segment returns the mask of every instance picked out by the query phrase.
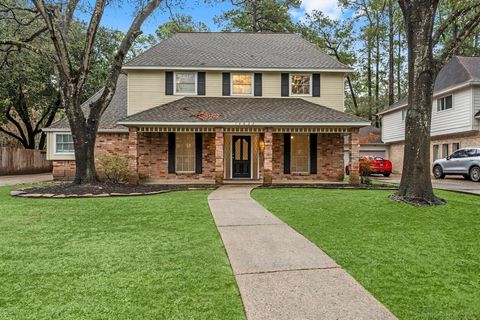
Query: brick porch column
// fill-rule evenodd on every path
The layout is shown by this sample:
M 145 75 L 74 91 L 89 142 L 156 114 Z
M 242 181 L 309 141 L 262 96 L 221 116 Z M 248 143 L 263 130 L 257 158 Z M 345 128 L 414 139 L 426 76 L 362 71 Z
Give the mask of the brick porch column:
M 349 153 L 351 166 L 349 176 L 349 180 L 350 184 L 360 184 L 359 169 L 360 148 L 359 139 L 359 129 L 353 128 L 351 129 L 350 138 Z
M 215 131 L 215 181 L 218 185 L 223 183 L 224 171 L 224 135 L 223 128 L 216 128 Z
M 272 184 L 272 178 L 273 164 L 272 160 L 273 156 L 273 129 L 271 128 L 266 128 L 264 135 L 264 153 L 263 176 L 263 181 L 265 185 L 269 185 Z
M 139 184 L 138 165 L 138 133 L 137 128 L 129 128 L 128 151 L 128 164 L 129 176 L 128 180 L 129 184 Z

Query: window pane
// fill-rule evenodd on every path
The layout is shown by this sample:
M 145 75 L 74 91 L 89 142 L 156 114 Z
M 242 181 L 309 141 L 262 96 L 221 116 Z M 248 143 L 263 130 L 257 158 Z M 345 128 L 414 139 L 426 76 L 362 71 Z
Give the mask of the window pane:
M 447 96 L 445 99 L 445 109 L 449 109 L 452 108 L 452 96 Z
M 309 135 L 292 135 L 291 146 L 291 171 L 295 173 L 309 173 Z
M 440 159 L 439 158 L 439 145 L 434 145 L 433 148 L 433 152 L 434 160 Z
M 233 73 L 232 76 L 232 94 L 251 94 L 252 92 L 252 85 L 253 87 L 252 79 L 252 75 L 248 73 Z
M 291 90 L 292 94 L 305 95 L 309 95 L 310 93 L 310 76 L 308 75 L 292 75 L 291 78 Z
M 442 157 L 445 158 L 449 155 L 448 150 L 448 144 L 443 144 L 442 147 Z
M 195 73 L 191 72 L 187 73 L 175 73 L 176 91 L 176 93 L 185 93 L 194 94 L 195 92 L 196 81 L 196 77 Z
M 452 146 L 452 151 L 456 151 L 456 150 L 460 149 L 460 143 L 453 143 Z
M 71 134 L 56 134 L 56 152 L 59 153 L 72 153 L 74 152 L 74 148 L 73 139 Z
M 195 172 L 195 135 L 192 133 L 176 133 L 176 172 Z

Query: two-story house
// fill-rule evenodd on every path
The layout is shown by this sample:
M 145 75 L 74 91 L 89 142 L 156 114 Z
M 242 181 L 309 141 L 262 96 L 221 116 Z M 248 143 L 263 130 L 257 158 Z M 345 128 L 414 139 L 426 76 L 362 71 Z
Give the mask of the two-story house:
M 467 147 L 480 146 L 480 57 L 467 57 L 455 56 L 440 70 L 435 83 L 432 110 L 431 137 L 431 164 L 435 160 L 445 157 L 460 148 Z M 407 97 L 388 107 L 379 113 L 382 118 L 382 139 L 389 147 L 389 154 L 395 172 L 401 173 L 403 165 L 405 127 L 405 117 L 407 110 Z
M 344 181 L 343 147 L 345 135 L 350 135 L 350 150 L 356 167 L 359 153 L 358 130 L 370 123 L 358 117 L 344 113 L 344 77 L 352 70 L 319 50 L 316 46 L 293 34 L 263 33 L 179 33 L 154 46 L 125 65 L 114 98 L 101 120 L 96 147 L 96 157 L 106 153 L 128 156 L 131 181 L 198 180 L 221 183 L 231 179 L 249 179 L 268 183 L 292 180 Z M 54 178 L 67 179 L 73 177 L 75 168 L 72 138 L 65 118 L 48 128 L 48 158 L 54 161 Z M 83 108 L 100 95 L 98 93 L 84 103 Z M 355 172 L 351 177 L 353 183 L 359 179 Z

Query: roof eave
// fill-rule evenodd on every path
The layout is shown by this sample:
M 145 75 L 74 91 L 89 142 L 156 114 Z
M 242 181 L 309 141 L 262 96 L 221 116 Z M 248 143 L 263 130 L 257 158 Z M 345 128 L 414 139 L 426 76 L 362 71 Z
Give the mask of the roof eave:
M 248 71 L 281 72 L 320 72 L 351 73 L 355 70 L 351 68 L 263 68 L 241 67 L 210 67 L 188 66 L 125 66 L 121 69 L 126 71 L 131 70 L 188 70 L 211 71 Z
M 110 129 L 98 129 L 97 133 L 128 133 L 128 129 L 114 128 Z M 71 131 L 70 128 L 54 128 L 48 127 L 50 128 L 43 128 L 42 131 L 45 132 L 69 132 Z
M 127 126 L 196 126 L 194 127 L 201 126 L 237 126 L 260 127 L 272 126 L 277 127 L 362 127 L 370 125 L 372 124 L 366 121 L 340 122 L 206 122 L 171 122 L 149 121 L 119 121 L 117 124 Z

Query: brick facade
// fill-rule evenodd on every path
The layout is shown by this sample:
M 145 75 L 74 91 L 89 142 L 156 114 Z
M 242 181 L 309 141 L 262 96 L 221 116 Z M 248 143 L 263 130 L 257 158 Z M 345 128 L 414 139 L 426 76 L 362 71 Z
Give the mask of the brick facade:
M 450 155 L 453 151 L 453 143 L 460 143 L 460 148 L 471 147 L 480 147 L 480 131 L 476 132 L 473 132 L 462 134 L 444 136 L 440 136 L 432 137 L 430 147 L 430 167 L 433 163 L 433 155 L 434 157 L 433 148 L 434 145 L 439 145 L 439 155 L 442 159 L 442 144 L 448 144 L 448 152 Z M 404 156 L 404 143 L 402 140 L 401 142 L 389 144 L 389 148 L 390 160 L 392 163 L 394 173 L 402 173 Z
M 273 180 L 277 182 L 283 180 L 312 180 L 335 181 L 343 181 L 344 177 L 344 158 L 343 151 L 344 139 L 342 134 L 318 134 L 317 145 L 317 174 L 300 174 L 298 173 L 284 174 L 284 139 L 283 134 L 273 134 Z
M 224 166 L 223 151 L 224 134 L 222 130 L 218 130 L 214 133 L 203 133 L 202 146 L 202 174 L 193 173 L 177 174 L 168 173 L 168 133 L 140 133 L 134 129 L 129 133 L 100 133 L 97 138 L 96 151 L 96 156 L 99 157 L 104 154 L 113 154 L 122 155 L 129 159 L 129 170 L 133 172 L 138 171 L 138 177 L 135 173 L 129 177 L 130 182 L 142 181 L 195 179 L 211 182 L 218 180 L 218 176 L 223 177 Z M 284 145 L 283 134 L 272 133 L 272 129 L 268 129 L 263 136 L 265 145 L 264 152 L 260 154 L 260 174 L 267 184 L 273 181 L 277 182 L 283 180 L 308 180 L 343 181 L 344 175 L 344 166 L 343 147 L 344 139 L 342 134 L 318 134 L 317 155 L 317 174 L 284 174 L 283 167 L 283 143 Z M 75 162 L 70 160 L 64 161 L 53 161 L 53 174 L 55 179 L 71 180 L 75 174 Z M 101 168 L 97 167 L 101 176 Z

